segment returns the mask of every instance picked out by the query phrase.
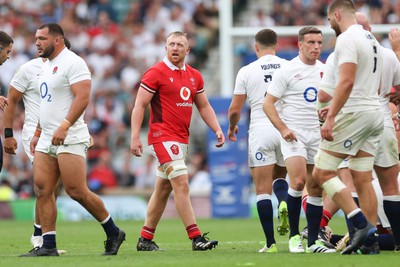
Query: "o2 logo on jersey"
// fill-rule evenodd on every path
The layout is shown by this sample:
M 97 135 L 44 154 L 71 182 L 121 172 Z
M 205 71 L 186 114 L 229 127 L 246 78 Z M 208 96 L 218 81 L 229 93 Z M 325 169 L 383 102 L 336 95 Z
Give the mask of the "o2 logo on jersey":
M 182 87 L 180 91 L 180 97 L 185 101 L 189 100 L 190 96 L 191 96 L 191 92 L 190 89 L 189 89 L 186 87 Z
M 48 102 L 49 102 L 53 101 L 51 99 L 51 94 L 49 94 L 48 89 L 47 83 L 45 82 L 43 82 L 40 86 L 40 92 L 41 98 Z
M 312 87 L 308 87 L 304 92 L 303 94 L 304 98 L 307 102 L 315 102 L 317 99 L 317 92 L 318 92 L 316 88 Z

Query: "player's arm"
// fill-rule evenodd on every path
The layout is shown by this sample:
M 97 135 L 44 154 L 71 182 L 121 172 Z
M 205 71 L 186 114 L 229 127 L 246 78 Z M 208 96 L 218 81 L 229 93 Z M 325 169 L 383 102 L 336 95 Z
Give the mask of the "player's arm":
M 271 122 L 285 140 L 289 142 L 293 141 L 297 141 L 297 138 L 294 132 L 291 131 L 281 119 L 275 106 L 275 103 L 280 99 L 275 96 L 269 93 L 267 93 L 266 97 L 263 104 L 263 110 Z
M 7 96 L 8 100 L 8 106 L 6 110 L 5 108 L 4 115 L 4 125 L 5 131 L 4 136 L 5 134 L 4 143 L 4 148 L 5 152 L 11 154 L 15 154 L 15 150 L 17 149 L 17 142 L 15 138 L 13 136 L 13 121 L 17 104 L 21 99 L 23 95 L 22 93 L 17 90 L 12 86 L 10 86 L 9 91 Z
M 228 132 L 228 136 L 229 140 L 234 141 L 236 141 L 236 137 L 235 134 L 237 134 L 239 129 L 238 130 L 238 125 L 237 125 L 240 119 L 241 115 L 241 111 L 245 103 L 246 99 L 246 95 L 244 94 L 242 95 L 234 95 L 231 102 L 228 112 L 229 125 Z
M 58 145 L 63 144 L 65 139 L 67 135 L 68 130 L 79 118 L 84 112 L 86 108 L 89 103 L 90 98 L 91 80 L 83 80 L 70 85 L 70 89 L 74 97 L 73 101 L 67 115 L 66 116 L 63 121 L 53 135 L 52 142 L 53 145 Z
M 335 94 L 331 102 L 331 104 L 326 116 L 326 120 L 321 128 L 321 137 L 329 141 L 333 141 L 333 128 L 335 123 L 334 121 L 335 117 L 339 112 L 349 97 L 353 87 L 355 80 L 356 73 L 357 69 L 357 64 L 353 63 L 344 63 L 339 66 L 339 81 L 335 89 Z
M 195 104 L 203 120 L 208 126 L 215 134 L 218 142 L 215 147 L 222 147 L 225 141 L 225 137 L 222 131 L 219 123 L 216 116 L 215 112 L 211 106 L 209 102 L 205 93 L 206 92 L 201 92 L 203 93 L 197 93 L 194 99 Z
M 131 153 L 138 157 L 142 156 L 143 148 L 140 138 L 140 131 L 142 123 L 143 123 L 144 115 L 146 109 L 154 95 L 154 94 L 149 92 L 143 88 L 139 88 L 136 98 L 135 104 L 132 112 L 131 119 Z

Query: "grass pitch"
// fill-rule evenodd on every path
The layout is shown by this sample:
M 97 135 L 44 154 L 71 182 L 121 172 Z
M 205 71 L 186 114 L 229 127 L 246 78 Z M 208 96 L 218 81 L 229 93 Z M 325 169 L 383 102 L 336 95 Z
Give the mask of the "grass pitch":
M 162 220 L 157 230 L 155 240 L 163 251 L 155 252 L 136 252 L 136 244 L 143 221 L 122 221 L 117 223 L 127 234 L 126 240 L 122 245 L 117 256 L 100 256 L 104 249 L 105 235 L 100 225 L 94 221 L 74 222 L 58 222 L 57 227 L 57 243 L 58 249 L 64 249 L 68 253 L 55 257 L 23 258 L 17 256 L 22 253 L 27 253 L 31 248 L 29 240 L 33 227 L 31 222 L 11 221 L 0 221 L 0 266 L 58 267 L 59 266 L 87 267 L 102 266 L 112 267 L 141 266 L 205 267 L 220 266 L 274 266 L 278 267 L 291 266 L 311 267 L 316 266 L 321 267 L 394 266 L 399 266 L 400 254 L 390 251 L 382 251 L 380 255 L 359 255 L 321 254 L 292 254 L 288 252 L 288 235 L 284 236 L 275 235 L 279 252 L 275 254 L 261 254 L 257 252 L 263 245 L 264 238 L 258 218 L 249 219 L 220 219 L 198 220 L 198 225 L 203 232 L 210 231 L 209 236 L 213 239 L 219 240 L 219 245 L 215 250 L 207 251 L 192 251 L 190 241 L 180 220 Z M 333 219 L 330 224 L 334 233 L 345 233 L 344 219 L 339 217 Z M 306 226 L 303 218 L 299 227 Z

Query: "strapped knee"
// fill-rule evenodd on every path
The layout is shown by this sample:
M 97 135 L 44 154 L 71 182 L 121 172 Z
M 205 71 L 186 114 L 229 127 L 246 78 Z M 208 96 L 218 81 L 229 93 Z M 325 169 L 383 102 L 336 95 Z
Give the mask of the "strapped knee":
M 159 167 L 159 171 L 163 174 L 163 177 L 170 179 L 183 175 L 187 175 L 188 174 L 187 167 L 184 160 L 182 159 L 178 160 L 176 160 L 166 163 Z
M 346 187 L 343 183 L 339 178 L 338 176 L 335 176 L 322 184 L 322 188 L 324 189 L 328 196 L 329 196 L 332 198 L 334 194 L 339 192 L 346 188 Z
M 349 169 L 356 171 L 363 172 L 373 171 L 373 167 L 375 158 L 373 157 L 361 157 L 359 158 L 350 158 L 348 163 Z
M 343 160 L 344 159 L 333 156 L 329 154 L 323 150 L 319 149 L 317 153 L 314 158 L 315 166 L 320 169 L 323 170 L 327 170 L 336 171 L 339 165 Z

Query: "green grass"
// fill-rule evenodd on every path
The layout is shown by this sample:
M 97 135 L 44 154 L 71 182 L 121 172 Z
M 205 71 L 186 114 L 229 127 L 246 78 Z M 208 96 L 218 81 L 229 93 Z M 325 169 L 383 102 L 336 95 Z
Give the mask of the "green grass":
M 179 220 L 162 220 L 157 230 L 155 241 L 165 251 L 155 252 L 136 252 L 135 247 L 143 221 L 122 221 L 117 223 L 127 234 L 127 240 L 123 243 L 117 256 L 100 256 L 104 249 L 103 244 L 105 237 L 101 227 L 95 221 L 75 222 L 58 222 L 57 227 L 57 248 L 67 250 L 67 254 L 56 257 L 32 258 L 19 258 L 19 254 L 28 252 L 31 248 L 29 242 L 33 227 L 31 222 L 11 221 L 0 221 L 0 266 L 56 267 L 61 266 L 85 267 L 104 266 L 120 267 L 125 266 L 154 266 L 193 267 L 200 266 L 204 267 L 221 266 L 273 266 L 280 267 L 284 266 L 319 267 L 394 266 L 398 266 L 399 254 L 389 251 L 382 251 L 380 255 L 368 255 L 312 254 L 289 254 L 287 244 L 288 236 L 280 236 L 276 234 L 278 254 L 261 254 L 257 252 L 263 245 L 259 243 L 264 240 L 260 225 L 257 218 L 249 219 L 220 219 L 198 220 L 198 224 L 201 230 L 210 232 L 209 236 L 219 241 L 219 245 L 216 250 L 200 252 L 193 252 L 184 228 Z M 343 218 L 338 218 L 331 221 L 330 225 L 334 233 L 345 233 L 345 224 Z M 305 226 L 304 218 L 300 225 Z

